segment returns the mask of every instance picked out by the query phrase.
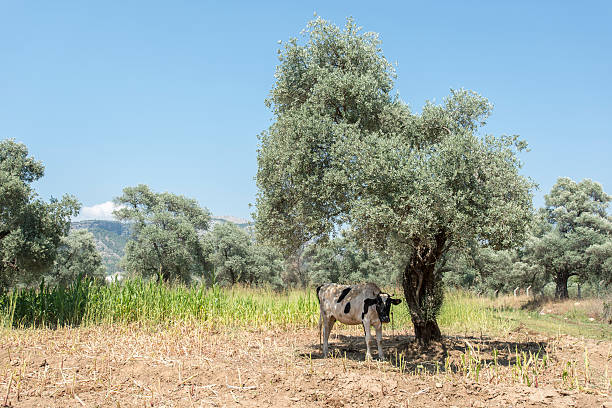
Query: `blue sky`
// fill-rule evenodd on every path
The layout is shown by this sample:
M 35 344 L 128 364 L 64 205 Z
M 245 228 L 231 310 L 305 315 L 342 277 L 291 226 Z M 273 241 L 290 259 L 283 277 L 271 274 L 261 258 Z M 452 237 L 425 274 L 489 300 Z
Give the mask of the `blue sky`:
M 531 152 L 523 155 L 525 173 L 541 185 L 535 196 L 535 206 L 543 206 L 543 197 L 559 176 L 600 181 L 607 192 L 612 193 L 612 2 L 421 2 L 325 2 L 305 4 L 249 2 L 239 3 L 191 1 L 71 2 L 11 2 L 0 0 L 0 138 L 13 138 L 27 145 L 32 155 L 46 164 L 46 176 L 35 185 L 43 198 L 71 193 L 89 208 L 120 195 L 123 187 L 144 183 L 157 191 L 168 191 L 192 197 L 218 215 L 249 216 L 255 196 L 257 134 L 268 127 L 272 116 L 263 103 L 272 85 L 279 41 L 298 35 L 315 13 L 340 25 L 351 15 L 366 30 L 380 33 L 386 58 L 398 64 L 396 90 L 417 112 L 426 100 L 441 101 L 451 88 L 469 88 L 487 96 L 496 107 L 485 131 L 495 134 L 519 134 L 530 144 Z

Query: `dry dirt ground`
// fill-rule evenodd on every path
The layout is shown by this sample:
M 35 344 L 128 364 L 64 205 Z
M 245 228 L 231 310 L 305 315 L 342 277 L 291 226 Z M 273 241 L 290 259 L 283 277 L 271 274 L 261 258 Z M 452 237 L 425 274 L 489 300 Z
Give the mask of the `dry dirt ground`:
M 547 337 L 520 328 L 498 339 L 451 336 L 425 350 L 415 347 L 409 332 L 385 333 L 384 344 L 388 361 L 363 361 L 365 350 L 362 334 L 355 328 L 335 327 L 330 342 L 336 357 L 321 359 L 317 330 L 275 331 L 250 331 L 243 329 L 217 330 L 196 325 L 176 325 L 171 327 L 111 326 L 50 330 L 0 330 L 0 406 L 21 407 L 130 407 L 262 406 L 267 407 L 310 406 L 353 407 L 593 407 L 612 406 L 609 390 L 610 386 L 611 341 L 582 340 L 565 336 Z

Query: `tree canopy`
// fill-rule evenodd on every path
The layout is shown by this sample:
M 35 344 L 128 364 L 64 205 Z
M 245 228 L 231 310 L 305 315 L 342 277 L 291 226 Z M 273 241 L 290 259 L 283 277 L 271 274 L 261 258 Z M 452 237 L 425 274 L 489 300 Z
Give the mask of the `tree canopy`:
M 211 232 L 207 237 L 210 241 L 209 245 L 211 249 L 209 256 L 210 261 L 214 265 L 215 273 L 215 281 L 231 285 L 238 283 L 252 283 L 252 279 L 251 239 L 247 233 L 234 224 L 229 222 L 216 224 Z
M 308 274 L 308 279 L 311 284 L 316 285 L 328 282 L 351 284 L 363 282 L 372 282 L 382 286 L 391 285 L 397 282 L 397 269 L 395 263 L 390 259 L 373 250 L 365 250 L 359 247 L 354 236 L 345 233 L 343 236 L 332 239 L 327 246 L 311 244 L 306 247 L 303 256 L 304 267 Z
M 133 237 L 126 245 L 124 258 L 122 264 L 126 271 L 140 274 L 144 276 L 159 276 L 165 281 L 176 279 L 188 282 L 194 274 L 199 276 L 204 272 L 205 264 L 204 252 L 199 236 L 199 231 L 208 230 L 210 215 L 209 210 L 201 208 L 195 200 L 166 192 L 162 193 L 155 193 L 147 186 L 142 184 L 135 187 L 125 187 L 122 195 L 114 200 L 119 207 L 113 214 L 120 220 L 132 223 Z
M 61 238 L 68 234 L 71 217 L 78 214 L 80 205 L 74 196 L 64 195 L 61 201 L 53 198 L 48 202 L 41 200 L 30 184 L 44 176 L 44 165 L 29 155 L 26 146 L 11 139 L 0 140 L 0 291 L 6 290 L 18 281 L 30 282 L 39 278 L 41 274 L 50 268 L 56 256 L 57 249 L 61 244 Z
M 79 278 L 95 279 L 102 282 L 105 274 L 105 269 L 102 263 L 102 257 L 96 248 L 93 234 L 87 230 L 81 229 L 79 230 L 73 230 L 65 237 L 63 237 L 52 269 L 50 278 L 58 284 L 65 286 Z
M 282 286 L 281 275 L 284 267 L 284 263 L 279 253 L 269 246 L 257 245 L 250 234 L 233 223 L 217 223 L 211 232 L 205 236 L 207 252 L 207 258 L 212 265 L 214 276 L 211 281 L 226 285 L 240 284 L 253 285 L 268 285 L 277 288 Z
M 515 136 L 482 136 L 478 133 L 493 107 L 485 98 L 472 91 L 454 89 L 441 106 L 427 102 L 420 113 L 414 113 L 393 91 L 395 72 L 382 53 L 377 34 L 362 32 L 350 18 L 342 29 L 318 17 L 307 25 L 303 42 L 291 38 L 281 49 L 273 88 L 267 103 L 274 113 L 274 122 L 261 136 L 258 154 L 256 230 L 260 238 L 273 242 L 291 252 L 310 240 L 325 241 L 348 225 L 356 232 L 362 246 L 375 248 L 403 259 L 403 286 L 417 338 L 424 343 L 441 335 L 435 319 L 442 302 L 441 274 L 436 267 L 449 248 L 464 246 L 475 240 L 494 248 L 509 248 L 521 243 L 532 212 L 531 191 L 533 183 L 519 174 L 520 162 L 516 154 L 527 146 Z

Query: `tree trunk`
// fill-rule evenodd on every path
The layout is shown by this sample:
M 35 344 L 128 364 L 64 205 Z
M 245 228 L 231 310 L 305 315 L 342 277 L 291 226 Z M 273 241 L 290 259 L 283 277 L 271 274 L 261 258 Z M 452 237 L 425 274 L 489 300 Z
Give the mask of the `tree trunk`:
M 402 284 L 407 305 L 409 309 L 414 327 L 416 341 L 422 345 L 427 345 L 433 340 L 440 340 L 442 336 L 436 319 L 441 307 L 443 299 L 443 289 L 440 274 L 436 274 L 435 265 L 441 256 L 446 238 L 442 235 L 438 235 L 435 246 L 428 246 L 418 247 L 405 268 L 402 279 Z
M 441 332 L 438 326 L 436 319 L 437 312 L 442 302 L 442 294 L 438 288 L 441 282 L 435 282 L 435 278 L 433 270 L 424 270 L 414 269 L 410 264 L 406 266 L 403 277 L 403 288 L 408 308 L 409 308 L 417 342 L 422 345 L 427 345 L 432 340 L 437 340 L 441 339 Z
M 420 344 L 425 345 L 429 344 L 431 340 L 440 340 L 442 337 L 442 335 L 436 320 L 417 324 L 413 321 L 415 332 L 415 336 L 417 340 Z
M 567 285 L 569 276 L 568 274 L 562 272 L 558 272 L 556 278 L 556 285 L 555 298 L 559 300 L 565 299 L 569 298 Z
M 159 272 L 163 281 L 165 283 L 169 282 L 170 278 L 170 274 L 168 269 L 164 266 L 162 254 L 157 243 L 153 242 L 154 249 L 155 249 L 158 256 L 159 266 Z

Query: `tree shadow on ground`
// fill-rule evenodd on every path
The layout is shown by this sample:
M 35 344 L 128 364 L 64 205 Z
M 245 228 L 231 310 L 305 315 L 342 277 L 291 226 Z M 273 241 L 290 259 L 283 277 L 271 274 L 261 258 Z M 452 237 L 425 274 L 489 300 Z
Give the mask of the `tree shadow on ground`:
M 383 346 L 386 361 L 404 372 L 420 372 L 433 374 L 440 372 L 459 372 L 462 365 L 470 359 L 474 363 L 478 362 L 482 365 L 497 365 L 503 367 L 509 367 L 515 364 L 517 356 L 536 356 L 540 359 L 548 354 L 548 343 L 527 338 L 523 340 L 502 340 L 485 337 L 467 336 L 444 336 L 441 342 L 435 341 L 427 346 L 421 346 L 415 340 L 414 335 L 397 335 L 383 337 Z M 330 358 L 344 358 L 355 361 L 364 361 L 366 349 L 364 336 L 352 336 L 340 334 L 330 336 Z M 318 343 L 308 346 L 311 351 L 300 355 L 305 358 L 320 359 L 324 358 Z M 375 338 L 371 345 L 374 359 L 378 359 Z

